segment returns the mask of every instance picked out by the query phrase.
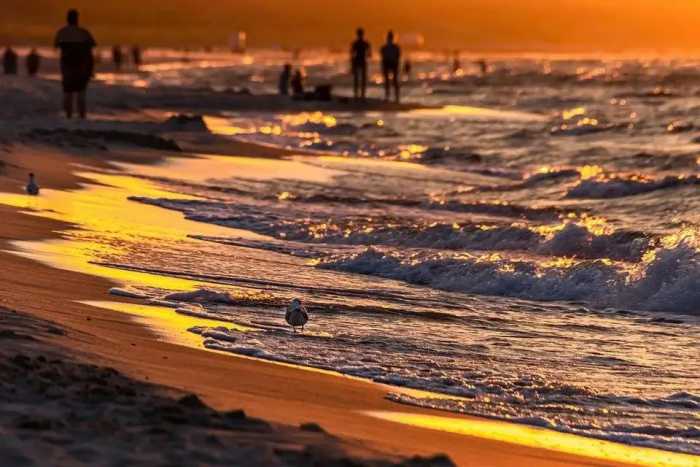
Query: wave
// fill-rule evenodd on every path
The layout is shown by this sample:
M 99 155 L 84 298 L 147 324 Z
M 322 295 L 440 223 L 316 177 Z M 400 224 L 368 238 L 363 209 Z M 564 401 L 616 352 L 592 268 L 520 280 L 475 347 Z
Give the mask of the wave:
M 439 398 L 419 397 L 398 393 L 390 393 L 386 397 L 392 401 L 407 405 L 492 418 L 522 424 L 626 444 L 693 454 L 700 454 L 700 427 L 692 424 L 667 426 L 644 424 L 646 407 L 663 407 L 664 404 L 657 404 L 653 401 L 641 401 L 641 409 L 632 409 L 629 404 L 630 398 L 617 396 L 604 396 L 607 403 L 617 405 L 621 411 L 635 414 L 627 424 L 605 423 L 587 419 L 579 414 L 575 418 L 565 417 L 551 410 L 525 410 L 526 416 L 516 411 L 488 411 L 481 405 L 449 398 Z M 591 402 L 601 398 L 593 396 Z
M 577 124 L 562 123 L 561 125 L 553 127 L 550 131 L 550 134 L 554 136 L 581 136 L 617 130 L 623 130 L 628 128 L 628 124 L 616 124 L 608 123 L 606 124 L 600 123 L 592 119 L 581 119 Z
M 655 191 L 685 186 L 691 186 L 700 184 L 700 179 L 696 176 L 668 176 L 660 180 L 644 180 L 615 178 L 600 180 L 593 179 L 581 181 L 578 185 L 569 190 L 566 196 L 569 198 L 585 198 L 596 199 L 615 198 L 633 196 L 647 193 Z
M 428 223 L 413 218 L 390 216 L 298 217 L 292 212 L 261 212 L 259 208 L 211 201 L 156 199 L 133 197 L 138 201 L 184 212 L 187 219 L 246 230 L 278 239 L 277 243 L 263 242 L 257 246 L 268 250 L 300 257 L 315 258 L 324 257 L 336 252 L 338 247 L 382 245 L 386 246 L 437 250 L 518 251 L 580 259 L 608 259 L 638 263 L 655 239 L 641 232 L 619 231 L 609 234 L 595 234 L 586 227 L 575 223 L 568 223 L 549 237 L 526 226 L 517 224 L 491 225 L 464 223 Z M 436 208 L 495 215 L 553 220 L 555 210 L 533 210 L 512 205 L 470 204 L 447 204 Z M 254 242 L 238 239 L 203 239 L 255 249 Z M 308 195 L 305 202 L 329 203 L 339 201 L 333 195 Z M 305 244 L 328 245 L 325 249 Z
M 324 123 L 310 122 L 311 121 L 291 126 L 293 130 L 298 132 L 313 133 L 332 135 L 339 135 L 350 136 L 356 134 L 361 128 L 353 124 L 346 123 L 342 123 L 330 126 Z
M 700 253 L 686 242 L 672 248 L 655 249 L 654 260 L 640 265 L 641 271 L 635 274 L 608 262 L 599 260 L 578 262 L 569 267 L 541 267 L 531 262 L 497 259 L 493 260 L 422 252 L 414 253 L 385 252 L 371 247 L 360 253 L 329 258 L 318 264 L 321 268 L 378 276 L 448 291 L 546 301 L 579 301 L 597 306 L 679 313 L 693 315 L 700 314 L 696 304 L 700 302 Z
M 484 157 L 476 152 L 470 150 L 466 148 L 436 147 L 431 147 L 419 154 L 417 160 L 426 164 L 432 164 L 450 162 L 477 164 L 483 162 Z
M 636 262 L 641 260 L 643 256 L 653 244 L 654 240 L 641 232 L 619 231 L 609 234 L 595 235 L 584 226 L 569 222 L 562 230 L 553 235 L 551 239 L 542 242 L 537 251 L 541 253 L 560 257 L 594 259 L 608 258 L 615 260 Z

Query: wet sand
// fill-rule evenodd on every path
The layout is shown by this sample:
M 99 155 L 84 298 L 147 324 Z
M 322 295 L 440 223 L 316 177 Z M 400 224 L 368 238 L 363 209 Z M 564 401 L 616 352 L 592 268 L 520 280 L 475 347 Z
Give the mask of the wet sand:
M 416 416 L 436 416 L 469 422 L 470 418 L 396 404 L 385 399 L 386 388 L 370 382 L 246 358 L 220 354 L 157 339 L 154 331 L 130 315 L 87 305 L 78 301 L 115 301 L 106 293 L 113 284 L 107 280 L 79 273 L 64 271 L 3 251 L 0 255 L 0 305 L 61 326 L 65 333 L 43 335 L 42 340 L 80 361 L 114 368 L 133 380 L 155 383 L 179 391 L 196 394 L 214 409 L 224 411 L 242 409 L 250 416 L 281 424 L 296 425 L 313 421 L 331 434 L 342 438 L 344 449 L 361 458 L 377 457 L 395 460 L 399 456 L 446 454 L 458 465 L 536 465 L 540 466 L 571 465 L 625 465 L 605 457 L 594 441 L 581 440 L 582 445 L 591 445 L 591 456 L 579 456 L 530 446 L 527 439 L 501 440 L 452 432 L 444 426 L 421 427 L 374 416 L 369 413 L 406 413 Z M 42 186 L 58 189 L 76 189 L 81 180 L 72 172 L 71 164 L 87 164 L 96 168 L 106 168 L 106 159 L 143 163 L 152 163 L 162 158 L 165 153 L 153 151 L 95 153 L 91 148 L 80 151 L 40 146 L 14 146 L 2 157 L 5 163 L 0 181 L 0 190 L 19 193 L 28 170 L 40 173 Z M 20 212 L 16 209 L 0 205 L 4 222 L 0 225 L 0 236 L 5 250 L 12 248 L 9 241 L 57 238 L 69 225 Z M 241 148 L 242 155 L 257 156 L 253 144 Z M 629 448 L 629 453 L 644 454 L 643 450 Z M 253 446 L 259 441 L 250 439 Z

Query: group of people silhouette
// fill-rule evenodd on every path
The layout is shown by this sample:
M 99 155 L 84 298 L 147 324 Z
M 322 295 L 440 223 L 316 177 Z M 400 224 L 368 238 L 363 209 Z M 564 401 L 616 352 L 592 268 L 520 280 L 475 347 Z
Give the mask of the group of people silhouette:
M 368 63 L 371 58 L 371 45 L 365 38 L 365 32 L 363 28 L 358 28 L 356 32 L 356 40 L 351 44 L 350 55 L 351 70 L 353 78 L 353 94 L 356 99 L 366 99 L 367 82 L 368 72 Z M 385 100 L 389 101 L 392 87 L 394 91 L 395 102 L 399 102 L 400 98 L 400 86 L 399 73 L 401 57 L 401 49 L 395 41 L 395 36 L 393 31 L 388 31 L 386 42 L 381 49 L 381 66 L 385 91 Z
M 19 66 L 19 55 L 12 47 L 7 46 L 3 54 L 3 72 L 7 75 L 14 75 L 18 74 Z M 40 66 L 41 58 L 36 49 L 32 49 L 26 57 L 25 62 L 27 74 L 30 76 L 34 76 L 38 73 Z
M 64 111 L 67 118 L 72 118 L 76 107 L 79 116 L 84 119 L 87 113 L 85 92 L 94 73 L 95 57 L 93 51 L 97 44 L 91 33 L 79 25 L 79 11 L 72 9 L 67 12 L 66 25 L 57 32 L 53 44 L 60 52 L 60 66 L 64 96 L 63 103 Z M 372 56 L 371 45 L 365 38 L 365 29 L 358 28 L 350 49 L 350 64 L 353 81 L 353 95 L 356 100 L 366 100 L 369 63 Z M 385 100 L 389 100 L 393 91 L 395 101 L 400 102 L 400 76 L 401 50 L 396 42 L 393 31 L 388 31 L 386 42 L 381 49 L 381 66 L 385 90 Z M 291 64 L 286 64 L 280 76 L 279 85 L 279 93 L 283 95 L 291 95 L 298 98 L 307 98 L 330 99 L 330 86 L 317 86 L 311 97 L 304 89 L 304 75 L 302 70 L 293 71 Z M 11 47 L 7 47 L 3 55 L 3 68 L 5 74 L 18 74 L 18 55 Z M 32 76 L 38 73 L 42 58 L 34 48 L 26 57 L 27 73 Z M 117 71 L 122 67 L 125 55 L 120 46 L 113 46 L 112 51 L 112 59 Z M 130 51 L 132 63 L 138 68 L 142 62 L 142 52 L 138 46 L 133 46 Z M 404 71 L 410 74 L 410 64 L 407 60 L 404 64 Z
M 126 55 L 121 46 L 119 45 L 113 45 L 111 53 L 113 62 L 116 70 L 120 71 L 123 65 L 126 61 Z M 130 53 L 133 66 L 137 69 L 141 66 L 142 62 L 142 53 L 141 48 L 137 45 L 133 45 L 130 50 Z
M 366 100 L 369 65 L 372 56 L 370 43 L 365 39 L 365 32 L 363 28 L 357 28 L 356 37 L 350 48 L 350 65 L 353 82 L 353 95 L 356 100 Z M 390 100 L 392 91 L 396 102 L 400 101 L 400 86 L 401 50 L 395 39 L 394 31 L 388 31 L 386 42 L 381 49 L 381 66 L 385 91 L 385 100 Z M 296 99 L 307 95 L 304 90 L 304 76 L 302 70 L 298 69 L 293 71 L 291 64 L 285 64 L 280 75 L 278 88 L 280 95 L 287 96 L 291 94 Z M 410 75 L 411 67 L 410 62 L 406 61 L 404 65 L 404 72 Z

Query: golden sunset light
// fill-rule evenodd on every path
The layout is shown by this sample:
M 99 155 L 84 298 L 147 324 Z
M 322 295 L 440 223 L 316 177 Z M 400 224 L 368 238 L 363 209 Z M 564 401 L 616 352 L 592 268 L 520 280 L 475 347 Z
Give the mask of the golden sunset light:
M 406 33 L 418 33 L 425 36 L 427 46 L 434 48 L 462 48 L 480 51 L 542 51 L 571 52 L 648 50 L 700 50 L 700 4 L 694 0 L 435 0 L 355 0 L 351 1 L 337 0 L 196 0 L 95 2 L 91 0 L 34 0 L 30 1 L 4 0 L 4 16 L 0 20 L 0 38 L 10 39 L 15 37 L 35 41 L 50 32 L 56 17 L 70 6 L 86 10 L 85 17 L 106 42 L 127 42 L 135 38 L 144 43 L 176 46 L 224 44 L 232 31 L 248 31 L 251 45 L 262 47 L 276 46 L 293 47 L 325 46 L 342 47 L 353 27 L 363 25 L 372 37 L 378 39 L 388 27 Z
M 0 467 L 341 467 L 700 467 L 700 0 L 3 0 L 0 34 Z

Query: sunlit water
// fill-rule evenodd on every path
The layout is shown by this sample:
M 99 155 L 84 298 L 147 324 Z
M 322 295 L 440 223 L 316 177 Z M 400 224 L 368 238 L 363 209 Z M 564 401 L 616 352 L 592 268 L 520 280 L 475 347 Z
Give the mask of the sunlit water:
M 419 63 L 405 93 L 420 103 L 452 107 L 397 113 L 218 113 L 205 119 L 212 131 L 232 137 L 331 154 L 278 161 L 231 158 L 175 159 L 156 167 L 122 166 L 134 177 L 90 176 L 103 185 L 86 189 L 105 222 L 87 222 L 81 209 L 54 215 L 88 227 L 70 234 L 70 240 L 42 248 L 91 260 L 94 274 L 105 270 L 138 271 L 150 280 L 131 281 L 131 291 L 173 307 L 173 312 L 209 320 L 189 329 L 208 348 L 335 371 L 452 396 L 440 399 L 391 394 L 399 402 L 493 417 L 639 445 L 700 453 L 700 380 L 697 369 L 700 353 L 700 289 L 698 149 L 693 113 L 700 103 L 691 62 L 558 61 L 546 60 L 492 61 L 485 76 L 469 61 L 457 73 L 434 59 Z M 195 76 L 213 89 L 236 86 L 272 90 L 278 61 L 238 65 L 234 77 L 220 68 L 144 72 L 149 86 L 190 83 Z M 303 298 L 312 315 L 304 335 L 296 335 L 284 326 L 282 308 L 293 296 Z M 324 79 L 338 79 L 346 87 L 340 62 L 331 58 L 306 68 Z M 205 286 L 210 293 L 168 295 Z M 120 216 L 130 218 L 128 228 L 115 222 Z

